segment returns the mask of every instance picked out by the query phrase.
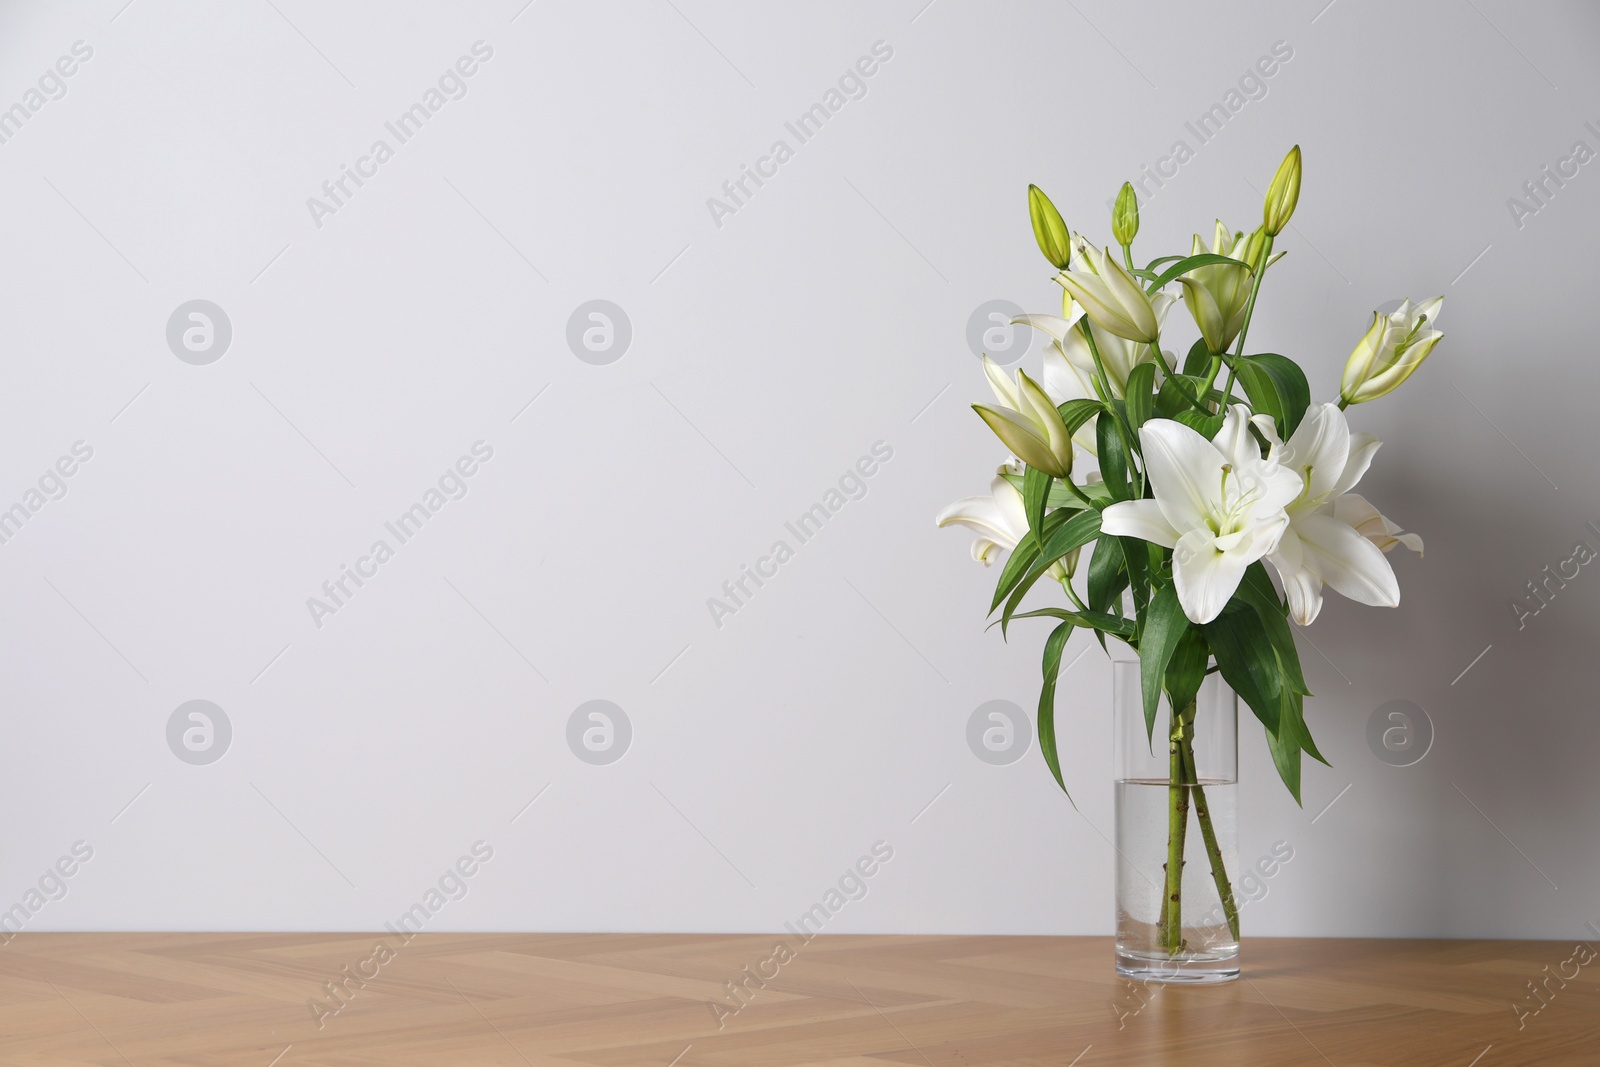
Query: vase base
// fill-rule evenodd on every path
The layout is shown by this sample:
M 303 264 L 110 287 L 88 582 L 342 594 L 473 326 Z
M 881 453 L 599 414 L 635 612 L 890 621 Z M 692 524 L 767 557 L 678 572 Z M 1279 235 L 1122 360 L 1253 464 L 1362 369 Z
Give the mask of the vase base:
M 1118 950 L 1116 957 L 1116 969 L 1119 976 L 1139 982 L 1177 984 L 1212 984 L 1232 981 L 1241 977 L 1240 961 L 1237 953 L 1221 957 L 1151 957 L 1131 954 Z

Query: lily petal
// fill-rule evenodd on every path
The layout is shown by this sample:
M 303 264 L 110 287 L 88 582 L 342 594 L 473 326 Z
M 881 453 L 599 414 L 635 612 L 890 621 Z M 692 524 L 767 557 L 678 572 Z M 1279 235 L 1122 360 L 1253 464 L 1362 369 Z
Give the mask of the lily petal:
M 1292 619 L 1300 626 L 1309 626 L 1319 614 L 1323 603 L 1322 588 L 1324 583 L 1320 577 L 1308 570 L 1299 569 L 1289 572 L 1279 571 Z
M 1124 500 L 1107 506 L 1101 513 L 1101 533 L 1116 536 L 1129 536 L 1146 540 L 1166 548 L 1174 548 L 1179 540 L 1180 534 L 1167 519 L 1156 500 Z
M 1070 318 L 1045 314 L 1024 314 L 1011 321 L 1015 324 L 1025 324 L 1044 333 L 1058 344 L 1063 342 L 1076 324 L 1084 315 L 1082 308 L 1074 306 L 1074 315 Z
M 1329 499 L 1337 499 L 1354 487 L 1366 472 L 1382 443 L 1375 435 L 1365 432 L 1357 432 L 1350 435 L 1348 455 L 1344 470 L 1328 494 Z
M 1381 551 L 1352 527 L 1331 515 L 1319 513 L 1300 517 L 1295 523 L 1302 547 L 1315 562 L 1315 570 L 1326 583 L 1345 596 L 1360 603 L 1376 606 L 1393 607 L 1399 605 L 1400 591 L 1391 566 Z
M 1022 402 L 1016 386 L 1003 369 L 985 354 L 982 358 L 983 370 L 997 399 L 1004 407 L 1016 410 L 1022 409 Z
M 1350 525 L 1386 554 L 1399 543 L 1422 556 L 1423 550 L 1423 540 L 1419 535 L 1407 532 L 1383 515 L 1366 498 L 1352 492 L 1333 501 L 1332 510 L 1335 518 Z
M 1146 474 L 1153 489 L 1155 499 L 1172 527 L 1181 533 L 1206 525 L 1210 514 L 1209 501 L 1221 481 L 1224 457 L 1213 445 L 1192 428 L 1172 420 L 1152 419 L 1141 427 L 1139 432 L 1146 464 Z
M 1239 553 L 1222 551 L 1216 547 L 1207 530 L 1192 530 L 1180 538 L 1173 555 L 1173 576 L 1177 594 L 1186 616 L 1196 624 L 1208 623 L 1218 616 L 1231 598 L 1251 561 Z
M 1320 502 L 1328 496 L 1346 469 L 1351 435 L 1345 417 L 1333 403 L 1311 405 L 1285 447 L 1283 462 L 1307 481 L 1306 498 Z

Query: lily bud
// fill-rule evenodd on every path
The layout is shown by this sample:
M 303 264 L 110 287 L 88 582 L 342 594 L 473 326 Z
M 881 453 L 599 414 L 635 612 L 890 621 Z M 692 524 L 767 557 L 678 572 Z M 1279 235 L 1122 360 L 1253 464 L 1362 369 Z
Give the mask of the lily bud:
M 1031 223 L 1039 248 L 1047 260 L 1059 270 L 1066 270 L 1070 260 L 1071 244 L 1069 231 L 1061 215 L 1047 196 L 1036 186 L 1029 184 L 1029 206 Z
M 1137 198 L 1133 187 L 1130 182 L 1125 182 L 1118 194 L 1113 211 L 1112 228 L 1114 237 L 1118 244 L 1124 247 L 1131 245 L 1139 229 L 1139 216 Z
M 1301 185 L 1302 166 L 1300 146 L 1296 145 L 1291 149 L 1276 172 L 1265 198 L 1263 214 L 1263 228 L 1268 236 L 1276 237 L 1286 228 L 1297 204 Z
M 1239 258 L 1250 265 L 1252 271 L 1261 271 L 1263 264 L 1263 258 L 1267 248 L 1267 237 L 1264 227 L 1252 232 L 1245 241 L 1243 251 Z
M 1095 325 L 1116 336 L 1146 344 L 1157 342 L 1160 326 L 1149 297 L 1130 274 L 1103 250 L 1096 250 L 1085 241 L 1079 241 L 1079 270 L 1061 272 L 1056 279 Z
M 1433 327 L 1442 306 L 1442 296 L 1415 305 L 1406 299 L 1395 312 L 1388 315 L 1374 313 L 1373 324 L 1349 356 L 1341 381 L 1341 399 L 1347 405 L 1374 400 L 1391 392 L 1406 380 L 1421 364 L 1444 334 Z
M 1209 265 L 1193 269 L 1178 279 L 1183 289 L 1184 302 L 1212 353 L 1224 353 L 1242 329 L 1253 278 L 1252 271 L 1241 262 Z M 1193 239 L 1191 254 L 1197 255 L 1207 251 L 1250 263 L 1248 245 L 1252 238 L 1231 234 L 1219 220 L 1216 225 L 1212 246 L 1208 251 L 1197 234 Z
M 985 371 L 1003 407 L 972 406 L 1012 453 L 1024 462 L 1057 478 L 1068 478 L 1073 462 L 1073 442 L 1057 408 L 1038 383 L 1019 370 L 1014 384 L 985 356 Z

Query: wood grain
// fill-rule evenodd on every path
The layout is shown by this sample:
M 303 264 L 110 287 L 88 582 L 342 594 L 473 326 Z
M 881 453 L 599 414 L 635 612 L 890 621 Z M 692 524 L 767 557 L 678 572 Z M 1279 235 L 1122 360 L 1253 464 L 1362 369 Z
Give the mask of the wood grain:
M 1108 939 L 1090 938 L 821 936 L 774 956 L 777 936 L 601 935 L 421 935 L 402 945 L 394 935 L 22 934 L 0 948 L 0 1064 L 11 1067 L 78 1064 L 114 1067 L 407 1067 L 417 1065 L 713 1067 L 1063 1065 L 1285 1065 L 1486 1067 L 1600 1065 L 1600 961 L 1555 942 L 1252 939 L 1246 945 L 1245 980 L 1213 988 L 1142 986 L 1115 978 Z M 727 984 L 742 980 L 748 990 L 737 1012 Z

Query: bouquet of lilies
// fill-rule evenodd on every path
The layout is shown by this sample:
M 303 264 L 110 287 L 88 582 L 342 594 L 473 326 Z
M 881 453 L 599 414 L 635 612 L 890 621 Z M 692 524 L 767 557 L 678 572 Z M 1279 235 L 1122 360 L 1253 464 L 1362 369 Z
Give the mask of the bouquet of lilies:
M 1194 761 L 1190 746 L 1196 696 L 1206 674 L 1217 671 L 1262 722 L 1278 772 L 1298 803 L 1302 751 L 1323 762 L 1302 714 L 1307 689 L 1289 622 L 1308 626 L 1320 611 L 1324 585 L 1364 605 L 1397 606 L 1399 587 L 1385 554 L 1399 543 L 1421 553 L 1421 538 L 1402 531 L 1354 490 L 1380 446 L 1378 438 L 1349 428 L 1344 410 L 1390 393 L 1416 371 L 1443 335 L 1436 328 L 1442 297 L 1377 314 L 1345 364 L 1338 401 L 1312 404 L 1306 375 L 1292 359 L 1272 352 L 1246 353 L 1246 339 L 1265 276 L 1284 254 L 1273 249 L 1298 204 L 1302 157 L 1297 145 L 1279 167 L 1265 198 L 1262 224 L 1248 235 L 1217 224 L 1209 247 L 1196 235 L 1189 255 L 1166 255 L 1136 267 L 1131 248 L 1140 224 L 1134 188 L 1124 183 L 1113 210 L 1112 233 L 1121 257 L 1070 231 L 1045 193 L 1029 186 L 1033 233 L 1062 291 L 1061 315 L 1033 314 L 1017 319 L 1050 338 L 1038 379 L 1019 369 L 1013 380 L 985 355 L 983 366 L 998 403 L 973 406 L 1010 452 L 986 495 L 958 501 L 936 520 L 977 530 L 972 555 L 987 565 L 1008 551 L 991 606 L 1003 631 L 1013 618 L 1042 617 L 1057 621 L 1045 644 L 1037 726 L 1041 752 L 1063 790 L 1054 715 L 1056 681 L 1064 648 L 1076 629 L 1121 640 L 1138 652 L 1145 724 L 1152 741 L 1160 695 L 1170 698 L 1173 787 Z M 1181 360 L 1167 342 L 1169 313 L 1180 299 L 1199 334 Z M 1071 604 L 1018 611 L 1028 593 L 1048 576 Z

